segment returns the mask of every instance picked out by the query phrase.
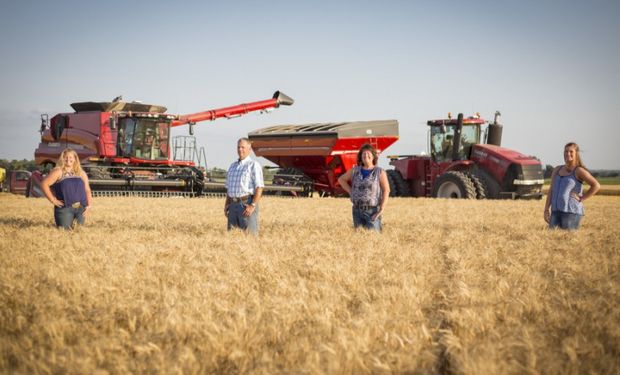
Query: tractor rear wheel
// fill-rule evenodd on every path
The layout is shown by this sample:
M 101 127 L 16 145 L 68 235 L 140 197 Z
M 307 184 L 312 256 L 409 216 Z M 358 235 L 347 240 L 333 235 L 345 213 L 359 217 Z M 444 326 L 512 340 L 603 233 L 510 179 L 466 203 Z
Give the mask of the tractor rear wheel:
M 499 183 L 487 172 L 483 170 L 479 169 L 474 172 L 474 174 L 480 181 L 484 186 L 486 194 L 486 199 L 499 199 L 499 195 L 501 190 Z
M 396 191 L 396 196 L 403 197 L 407 197 L 411 196 L 411 192 L 407 183 L 399 171 L 395 170 L 387 170 L 386 172 L 388 176 L 388 181 L 391 175 L 392 180 L 393 180 Z M 392 186 L 390 186 L 390 190 L 392 190 Z
M 476 198 L 476 193 L 474 185 L 471 179 L 461 172 L 455 171 L 448 171 L 437 178 L 433 187 L 432 196 L 438 198 L 474 199 Z
M 476 199 L 486 199 L 486 190 L 485 186 L 479 178 L 474 174 L 468 171 L 465 175 L 471 179 L 474 185 L 476 194 Z

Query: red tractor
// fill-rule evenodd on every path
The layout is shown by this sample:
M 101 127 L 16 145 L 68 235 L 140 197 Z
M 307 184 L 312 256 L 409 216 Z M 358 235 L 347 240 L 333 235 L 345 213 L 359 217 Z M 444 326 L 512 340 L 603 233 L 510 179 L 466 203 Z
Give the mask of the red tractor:
M 284 105 L 292 105 L 294 100 L 277 90 L 271 99 L 185 115 L 166 114 L 166 107 L 135 102 L 125 102 L 119 97 L 111 102 L 83 102 L 70 104 L 76 112 L 56 114 L 48 123 L 47 115 L 42 115 L 41 142 L 35 152 L 35 162 L 46 169 L 53 167 L 61 152 L 68 146 L 76 151 L 90 180 L 91 189 L 95 195 L 117 195 L 128 192 L 132 194 L 143 192 L 147 195 L 201 195 L 216 184 L 208 182 L 203 171 L 194 162 L 196 153 L 195 140 L 183 138 L 180 142 L 171 143 L 170 128 L 188 124 L 191 136 L 196 122 L 240 116 L 254 111 L 264 111 Z M 40 190 L 41 172 L 34 172 L 26 194 L 30 196 L 43 196 Z
M 390 163 L 396 169 L 387 171 L 393 196 L 400 196 L 482 199 L 498 199 L 502 198 L 515 199 L 542 199 L 543 169 L 541 162 L 535 158 L 501 146 L 502 125 L 498 123 L 500 113 L 496 112 L 494 122 L 488 123 L 477 115 L 465 119 L 459 114 L 457 120 L 452 118 L 428 121 L 430 155 L 416 155 L 392 156 Z M 488 125 L 484 134 L 481 127 Z

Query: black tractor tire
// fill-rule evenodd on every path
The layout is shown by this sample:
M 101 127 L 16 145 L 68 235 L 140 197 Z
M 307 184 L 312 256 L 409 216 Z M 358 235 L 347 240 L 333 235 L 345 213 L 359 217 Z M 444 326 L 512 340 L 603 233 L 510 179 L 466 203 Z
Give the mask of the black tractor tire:
M 501 190 L 501 187 L 497 181 L 487 172 L 483 170 L 479 169 L 472 174 L 480 180 L 484 186 L 487 199 L 499 199 Z
M 486 190 L 485 186 L 479 178 L 474 174 L 470 172 L 466 172 L 465 175 L 471 179 L 474 185 L 476 193 L 476 199 L 486 199 Z
M 395 170 L 387 170 L 388 180 L 391 176 L 395 186 L 397 195 L 395 196 L 404 197 L 411 197 L 411 192 L 409 186 L 399 171 Z M 390 191 L 392 188 L 390 185 Z
M 390 192 L 389 197 L 397 197 L 398 195 L 398 193 L 396 183 L 392 174 L 388 173 L 387 172 L 388 183 L 390 188 Z
M 462 172 L 456 171 L 448 171 L 437 178 L 434 184 L 432 192 L 432 196 L 436 198 L 476 199 L 476 193 L 474 185 L 471 179 Z

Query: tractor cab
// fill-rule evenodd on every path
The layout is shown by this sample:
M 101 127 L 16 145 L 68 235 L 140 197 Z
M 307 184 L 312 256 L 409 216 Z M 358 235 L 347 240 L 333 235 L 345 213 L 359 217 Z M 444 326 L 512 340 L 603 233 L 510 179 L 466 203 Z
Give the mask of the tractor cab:
M 431 120 L 427 122 L 429 128 L 429 146 L 431 157 L 435 162 L 440 163 L 449 161 L 470 159 L 472 145 L 480 143 L 481 135 L 481 125 L 486 122 L 479 117 L 471 117 L 463 120 L 462 125 L 459 127 L 457 119 L 452 119 L 450 115 L 448 119 L 436 120 Z

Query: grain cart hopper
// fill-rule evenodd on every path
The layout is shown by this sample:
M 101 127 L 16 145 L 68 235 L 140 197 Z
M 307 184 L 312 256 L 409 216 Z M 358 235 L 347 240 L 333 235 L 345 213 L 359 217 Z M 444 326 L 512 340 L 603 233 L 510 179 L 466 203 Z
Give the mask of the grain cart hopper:
M 394 195 L 399 196 L 493 199 L 505 198 L 514 199 L 538 199 L 542 198 L 543 174 L 542 164 L 538 159 L 501 146 L 502 125 L 498 121 L 500 113 L 496 111 L 494 123 L 488 123 L 477 115 L 465 119 L 461 113 L 456 120 L 452 118 L 428 121 L 430 155 L 407 155 L 390 157 L 390 164 L 396 168 L 387 172 Z M 484 136 L 481 128 L 487 124 Z
M 240 116 L 255 111 L 263 111 L 283 105 L 292 105 L 294 100 L 278 91 L 270 99 L 185 115 L 166 114 L 166 107 L 135 102 L 123 102 L 120 97 L 111 102 L 83 102 L 70 104 L 76 112 L 56 114 L 48 123 L 47 115 L 42 115 L 41 142 L 35 152 L 35 160 L 38 165 L 48 169 L 53 166 L 62 151 L 69 146 L 76 151 L 90 180 L 91 189 L 95 195 L 123 195 L 127 193 L 152 196 L 167 195 L 187 195 L 192 196 L 204 194 L 214 184 L 207 182 L 203 171 L 197 167 L 193 160 L 175 160 L 170 140 L 170 128 L 188 124 L 191 135 L 196 123 L 224 117 L 228 118 Z M 42 173 L 33 174 L 27 195 L 41 196 L 40 185 Z
M 338 177 L 357 164 L 357 152 L 363 144 L 368 143 L 374 146 L 378 152 L 382 152 L 398 139 L 398 123 L 395 119 L 381 121 L 366 121 L 331 123 L 316 123 L 304 125 L 283 125 L 268 127 L 249 133 L 248 137 L 252 143 L 253 150 L 257 156 L 261 156 L 278 165 L 284 171 L 274 177 L 274 184 L 282 180 L 293 185 L 311 183 L 316 191 L 323 195 L 339 195 L 345 193 L 337 182 Z

